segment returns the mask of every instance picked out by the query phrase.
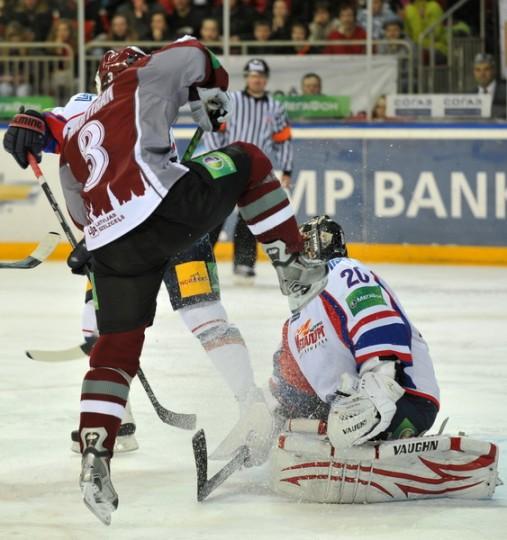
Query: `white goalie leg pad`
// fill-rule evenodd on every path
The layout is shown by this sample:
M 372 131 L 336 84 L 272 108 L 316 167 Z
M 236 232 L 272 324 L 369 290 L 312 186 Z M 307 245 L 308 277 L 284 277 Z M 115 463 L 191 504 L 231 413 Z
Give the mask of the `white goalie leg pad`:
M 277 493 L 304 501 L 342 504 L 388 502 L 433 498 L 449 498 L 480 499 L 492 497 L 496 486 L 501 483 L 498 478 L 498 448 L 495 444 L 460 436 L 448 436 L 442 435 L 396 440 L 339 450 L 335 450 L 324 436 L 285 432 L 278 438 L 278 445 L 271 453 L 271 487 Z

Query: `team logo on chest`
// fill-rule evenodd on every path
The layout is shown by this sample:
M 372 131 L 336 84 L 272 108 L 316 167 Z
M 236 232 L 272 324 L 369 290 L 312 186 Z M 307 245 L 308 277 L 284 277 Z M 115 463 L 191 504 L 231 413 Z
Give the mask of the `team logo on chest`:
M 295 343 L 299 354 L 303 354 L 312 350 L 326 342 L 327 342 L 324 326 L 322 321 L 312 324 L 311 318 L 309 319 L 297 328 L 295 336 Z

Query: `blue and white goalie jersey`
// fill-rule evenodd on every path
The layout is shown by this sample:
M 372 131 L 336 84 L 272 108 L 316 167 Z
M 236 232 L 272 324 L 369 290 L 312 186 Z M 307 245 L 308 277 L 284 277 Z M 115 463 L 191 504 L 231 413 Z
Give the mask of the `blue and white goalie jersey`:
M 346 258 L 337 258 L 329 262 L 329 279 L 325 289 L 287 322 L 284 334 L 286 344 L 304 376 L 321 399 L 329 402 L 337 391 L 342 373 L 356 375 L 364 362 L 373 357 L 396 355 L 402 368 L 400 383 L 408 393 L 429 399 L 439 406 L 439 390 L 427 345 L 421 334 L 411 323 L 391 288 L 366 266 L 357 260 Z

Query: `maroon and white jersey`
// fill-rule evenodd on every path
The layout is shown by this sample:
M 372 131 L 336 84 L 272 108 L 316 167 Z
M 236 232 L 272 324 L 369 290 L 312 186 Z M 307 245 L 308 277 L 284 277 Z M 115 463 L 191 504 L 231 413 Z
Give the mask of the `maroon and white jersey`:
M 175 183 L 188 171 L 187 167 L 170 159 L 174 156 L 174 144 L 169 129 L 177 117 L 178 109 L 188 101 L 190 88 L 195 86 L 227 88 L 228 76 L 214 56 L 194 38 L 183 38 L 140 60 L 117 76 L 111 86 L 104 91 L 66 133 L 62 146 L 60 176 L 68 208 L 74 221 L 83 226 L 88 250 L 96 249 L 120 237 L 137 226 L 150 216 Z

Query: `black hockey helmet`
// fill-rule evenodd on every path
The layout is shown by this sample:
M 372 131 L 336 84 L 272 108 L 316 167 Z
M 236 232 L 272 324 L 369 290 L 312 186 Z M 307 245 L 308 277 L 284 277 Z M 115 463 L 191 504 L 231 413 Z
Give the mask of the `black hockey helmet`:
M 265 75 L 268 78 L 270 74 L 270 69 L 267 63 L 263 59 L 255 58 L 248 61 L 244 68 L 243 73 L 245 77 L 250 73 L 257 73 Z
M 348 253 L 343 230 L 341 226 L 326 215 L 312 217 L 298 228 L 305 239 L 305 251 L 306 255 L 313 259 L 318 259 L 326 261 L 339 257 L 348 257 Z

